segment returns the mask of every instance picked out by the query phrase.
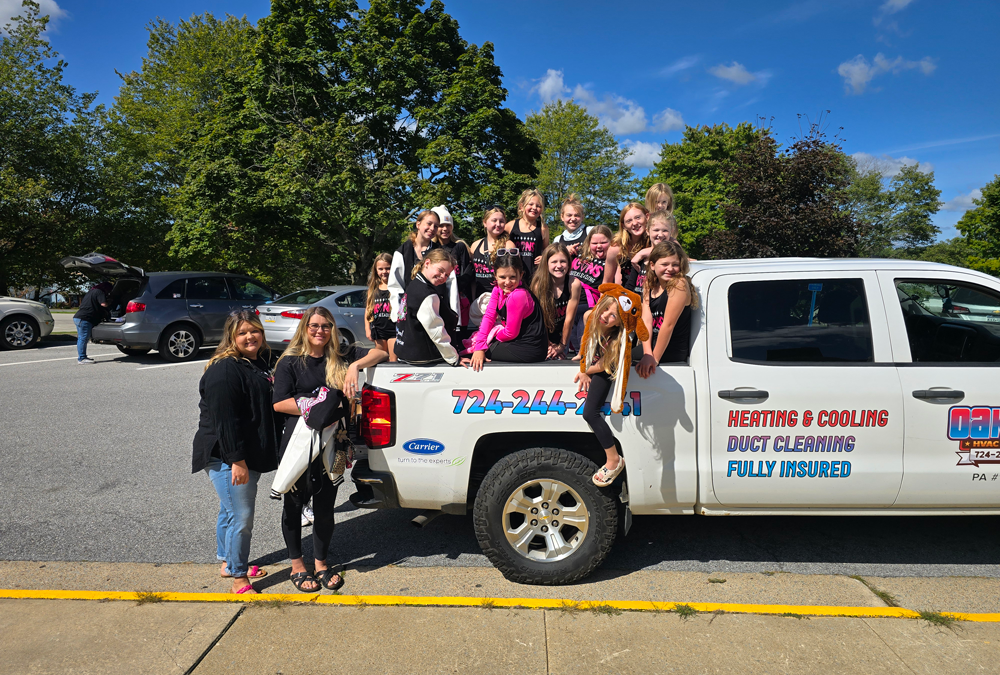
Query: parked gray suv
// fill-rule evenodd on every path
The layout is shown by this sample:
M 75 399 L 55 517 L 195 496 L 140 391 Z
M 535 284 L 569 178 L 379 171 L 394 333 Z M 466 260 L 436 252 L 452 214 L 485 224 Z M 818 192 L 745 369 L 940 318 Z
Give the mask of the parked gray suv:
M 130 266 L 101 254 L 93 253 L 85 256 L 64 258 L 59 263 L 69 270 L 81 272 L 92 279 L 112 277 L 116 281 L 108 300 L 112 319 L 93 327 L 91 342 L 116 345 L 121 352 L 130 355 L 144 355 L 155 348 L 166 361 L 179 362 L 196 358 L 200 347 L 218 344 L 221 339 L 225 320 L 233 310 L 253 309 L 278 297 L 272 290 L 257 280 L 240 274 L 209 272 L 172 272 L 146 273 L 140 268 Z

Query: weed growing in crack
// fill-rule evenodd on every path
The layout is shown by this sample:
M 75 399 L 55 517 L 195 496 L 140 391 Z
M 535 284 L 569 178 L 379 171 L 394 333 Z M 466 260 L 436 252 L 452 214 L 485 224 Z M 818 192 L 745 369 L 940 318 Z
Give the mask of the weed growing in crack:
M 709 578 L 707 583 L 716 584 L 723 584 L 727 582 L 727 580 L 722 578 Z
M 136 594 L 136 604 L 139 605 L 159 603 L 165 601 L 165 597 L 164 594 L 147 591 L 138 591 Z
M 859 575 L 851 575 L 850 578 L 860 582 L 889 607 L 899 607 L 896 597 L 893 595 L 876 587 L 868 581 Z
M 601 603 L 589 603 L 586 608 L 587 610 L 596 614 L 602 614 L 606 616 L 617 616 L 622 614 L 624 611 L 609 604 Z
M 931 624 L 947 628 L 954 628 L 957 620 L 950 616 L 944 614 L 938 611 L 930 611 L 924 610 L 919 612 L 918 610 L 919 618 Z
M 686 620 L 698 614 L 698 610 L 687 604 L 676 604 L 673 611 L 679 615 L 682 619 Z

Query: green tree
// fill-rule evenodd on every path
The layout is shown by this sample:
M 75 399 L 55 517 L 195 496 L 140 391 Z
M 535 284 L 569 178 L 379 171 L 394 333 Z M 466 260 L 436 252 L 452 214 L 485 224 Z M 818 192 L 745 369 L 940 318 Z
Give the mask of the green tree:
M 42 16 L 37 3 L 25 0 L 22 15 L 13 18 L 0 33 L 0 294 L 12 286 L 41 285 L 59 273 L 55 261 L 73 250 L 77 232 L 99 218 L 95 206 L 101 191 L 100 168 L 104 152 L 104 108 L 92 106 L 96 94 L 79 94 L 62 80 L 66 64 L 43 37 L 49 17 Z
M 964 214 L 957 224 L 958 231 L 965 236 L 972 254 L 968 259 L 969 267 L 1000 277 L 1000 173 L 982 189 L 981 197 L 973 200 L 975 207 Z
M 663 182 L 670 185 L 673 191 L 681 242 L 692 257 L 704 257 L 704 240 L 712 232 L 725 229 L 726 225 L 723 208 L 733 187 L 727 180 L 724 167 L 736 154 L 753 144 L 760 136 L 762 132 L 746 121 L 733 128 L 725 124 L 686 128 L 682 140 L 677 143 L 664 143 L 659 160 L 642 182 L 641 189 L 644 194 L 653 183 Z
M 546 104 L 540 111 L 531 113 L 526 120 L 527 127 L 539 144 L 542 154 L 535 164 L 538 174 L 537 187 L 547 198 L 546 221 L 553 225 L 559 224 L 559 209 L 564 198 L 571 193 L 578 193 L 585 208 L 589 223 L 615 224 L 619 214 L 619 205 L 629 199 L 637 187 L 633 172 L 627 161 L 630 151 L 620 145 L 611 132 L 601 126 L 597 117 L 587 113 L 586 109 L 572 101 L 559 100 Z
M 175 221 L 171 234 L 172 254 L 189 264 L 244 269 L 276 284 L 364 279 L 376 253 L 397 247 L 415 212 L 444 202 L 454 213 L 459 232 L 470 236 L 486 202 L 511 204 L 533 175 L 538 149 L 512 111 L 501 106 L 506 97 L 490 43 L 472 46 L 459 37 L 458 25 L 436 0 L 424 11 L 416 0 L 375 0 L 363 11 L 351 0 L 273 0 L 271 14 L 259 22 L 254 42 L 245 56 L 253 65 L 249 72 L 226 78 L 218 111 L 186 150 L 190 157 L 184 183 L 170 203 Z
M 861 230 L 849 211 L 843 208 L 846 198 L 845 191 L 850 179 L 850 163 L 835 139 L 829 141 L 816 125 L 812 125 L 808 134 L 781 152 L 777 143 L 766 129 L 762 129 L 756 141 L 735 154 L 723 169 L 727 182 L 733 186 L 724 207 L 726 228 L 709 234 L 705 243 L 706 254 L 715 258 L 744 258 L 794 256 L 840 257 L 854 255 Z
M 846 191 L 846 208 L 862 227 L 863 236 L 858 246 L 859 255 L 873 257 L 899 257 L 932 244 L 939 231 L 930 218 L 940 209 L 940 191 L 934 185 L 934 173 L 920 171 L 917 165 L 905 165 L 894 175 L 887 177 L 889 170 L 883 163 L 875 162 L 860 164 L 851 158 L 851 182 Z

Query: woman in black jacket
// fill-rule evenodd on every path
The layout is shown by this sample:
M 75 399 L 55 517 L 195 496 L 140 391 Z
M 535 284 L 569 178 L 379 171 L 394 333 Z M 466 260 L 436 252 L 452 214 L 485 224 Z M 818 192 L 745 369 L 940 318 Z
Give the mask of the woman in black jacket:
M 221 576 L 233 578 L 232 593 L 256 593 L 249 580 L 267 574 L 256 566 L 248 566 L 257 487 L 261 473 L 273 471 L 277 468 L 277 448 L 279 432 L 272 406 L 272 379 L 270 374 L 273 363 L 260 321 L 253 311 L 244 310 L 229 316 L 225 323 L 223 339 L 208 364 L 199 385 L 201 395 L 199 428 L 194 438 L 192 472 L 206 471 L 221 501 L 217 523 L 217 558 L 224 563 Z

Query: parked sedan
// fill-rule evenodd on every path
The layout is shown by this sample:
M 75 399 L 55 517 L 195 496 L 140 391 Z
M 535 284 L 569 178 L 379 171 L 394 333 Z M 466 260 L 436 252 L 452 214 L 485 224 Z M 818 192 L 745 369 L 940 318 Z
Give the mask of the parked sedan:
M 49 336 L 54 327 L 54 320 L 48 308 L 42 303 L 34 301 L 3 296 L 0 299 L 0 349 L 26 349 L 35 346 L 41 337 Z
M 265 329 L 265 337 L 268 343 L 273 349 L 282 350 L 291 340 L 306 308 L 319 304 L 329 310 L 336 321 L 341 341 L 350 344 L 355 342 L 370 347 L 375 345 L 366 338 L 365 325 L 365 315 L 367 288 L 360 286 L 324 286 L 301 290 L 277 299 L 272 303 L 259 305 L 257 309 Z

